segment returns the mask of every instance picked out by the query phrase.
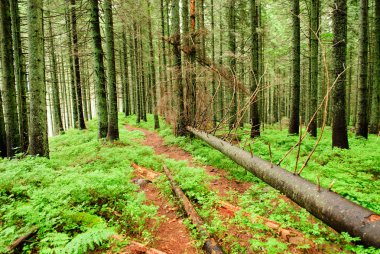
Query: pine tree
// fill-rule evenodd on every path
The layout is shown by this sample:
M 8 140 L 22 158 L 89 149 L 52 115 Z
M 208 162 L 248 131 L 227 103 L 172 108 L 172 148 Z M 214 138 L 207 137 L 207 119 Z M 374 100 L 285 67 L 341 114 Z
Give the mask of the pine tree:
M 289 134 L 299 134 L 299 124 L 300 92 L 300 19 L 299 14 L 300 16 L 300 11 L 299 0 L 293 0 L 292 21 L 293 19 L 293 37 L 292 41 L 293 47 L 293 65 L 292 72 L 293 70 L 292 90 L 291 109 L 291 113 L 289 125 L 289 131 L 288 129 Z
M 251 126 L 251 131 L 250 135 L 252 138 L 260 136 L 260 122 L 258 108 L 257 97 L 258 93 L 257 91 L 260 79 L 259 70 L 259 43 L 258 30 L 257 32 L 258 26 L 258 16 L 257 18 L 258 12 L 256 6 L 256 0 L 251 0 L 250 3 L 251 30 L 251 78 L 252 83 L 250 89 L 252 97 L 255 92 L 256 94 L 255 98 L 251 98 L 250 107 L 250 112 L 251 120 L 250 118 Z
M 176 79 L 177 91 L 177 110 L 176 135 L 178 136 L 182 136 L 186 134 L 186 127 L 184 107 L 184 98 L 182 78 L 182 71 L 181 46 L 180 21 L 179 8 L 179 0 L 172 0 L 172 20 L 171 18 L 172 30 L 171 41 L 173 45 L 174 62 Z
M 359 44 L 359 69 L 360 75 L 359 81 L 358 100 L 357 121 L 356 128 L 356 136 L 360 136 L 368 139 L 368 81 L 368 43 L 368 0 L 360 0 L 360 21 Z
M 98 118 L 98 138 L 102 139 L 107 137 L 108 125 L 107 99 L 106 96 L 105 73 L 104 69 L 103 54 L 101 38 L 99 19 L 99 11 L 98 0 L 90 0 L 90 19 L 92 36 L 93 48 L 93 59 L 95 75 L 95 83 L 96 103 L 96 107 Z
M 107 139 L 112 142 L 119 139 L 118 120 L 118 116 L 116 80 L 115 52 L 114 49 L 114 39 L 112 9 L 112 0 L 105 0 L 103 5 L 104 11 L 105 28 L 106 48 L 107 70 L 108 99 L 108 128 Z
M 3 112 L 2 100 L 1 89 L 0 90 L 0 158 L 2 157 L 6 157 L 7 153 L 6 138 L 5 126 Z
M 336 147 L 349 149 L 347 134 L 346 118 L 345 109 L 345 90 L 346 74 L 345 70 L 346 62 L 346 51 L 347 29 L 347 5 L 346 0 L 334 0 L 333 21 L 334 41 L 333 46 L 334 76 L 336 81 L 332 91 L 332 146 Z
M 236 15 L 235 11 L 236 5 L 236 0 L 228 0 L 228 48 L 230 52 L 231 56 L 229 58 L 229 66 L 231 71 L 234 76 L 236 76 Z M 232 129 L 236 127 L 237 117 L 237 91 L 236 82 L 234 82 L 233 87 L 229 94 L 230 115 L 229 128 Z
M 20 150 L 20 139 L 18 119 L 16 98 L 16 94 L 14 70 L 14 61 L 12 43 L 11 21 L 9 1 L 7 0 L 0 0 L 0 48 L 1 56 L 0 54 L 2 69 L 2 87 L 3 105 L 6 134 L 7 152 L 7 156 L 11 157 Z
M 374 21 L 375 29 L 375 36 L 374 55 L 373 60 L 374 58 L 373 82 L 371 111 L 369 132 L 373 134 L 378 134 L 380 130 L 380 72 L 380 1 L 375 1 L 375 23 Z
M 49 151 L 47 129 L 46 95 L 46 91 L 44 73 L 44 44 L 43 21 L 42 11 L 43 9 L 43 0 L 28 0 L 28 33 L 29 65 L 30 104 L 30 127 L 29 131 L 30 135 L 30 142 L 28 150 L 29 154 L 49 157 Z

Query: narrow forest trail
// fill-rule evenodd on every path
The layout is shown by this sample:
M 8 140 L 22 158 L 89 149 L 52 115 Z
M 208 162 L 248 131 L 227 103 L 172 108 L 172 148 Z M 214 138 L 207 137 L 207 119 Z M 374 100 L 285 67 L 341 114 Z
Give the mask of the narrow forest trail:
M 143 145 L 152 147 L 156 155 L 163 155 L 170 159 L 187 162 L 188 166 L 204 168 L 206 173 L 213 178 L 210 183 L 210 188 L 217 193 L 220 200 L 231 202 L 232 205 L 238 205 L 237 196 L 245 193 L 253 184 L 241 181 L 231 178 L 225 170 L 218 169 L 209 165 L 201 165 L 195 162 L 191 154 L 185 151 L 181 147 L 170 145 L 166 145 L 164 139 L 157 132 L 129 125 L 125 125 L 126 129 L 130 131 L 142 131 L 146 137 L 140 141 Z M 267 238 L 276 237 L 279 241 L 290 244 L 289 249 L 292 253 L 321 253 L 313 242 L 305 238 L 301 232 L 293 229 L 282 229 L 280 223 L 277 232 L 272 232 L 268 231 Z M 243 228 L 233 223 L 236 210 L 234 211 L 227 206 L 222 205 L 218 208 L 218 213 L 228 229 L 228 235 L 233 235 L 235 240 L 242 246 L 249 250 L 251 245 L 250 240 L 255 232 L 248 228 Z M 178 248 L 177 243 L 170 247 L 170 243 L 163 243 L 160 235 L 160 230 L 158 230 L 156 235 L 157 237 L 152 247 L 171 253 L 172 248 Z M 153 189 L 149 189 L 146 193 L 149 200 L 155 200 L 158 194 L 159 190 L 155 194 Z M 299 250 L 296 246 L 308 243 L 312 246 L 307 250 Z M 183 224 L 178 228 L 173 227 L 169 233 L 178 236 L 176 232 L 182 231 Z M 283 195 L 278 196 L 292 206 L 298 206 Z M 332 244 L 328 249 L 341 249 L 333 244 Z M 263 224 L 266 222 L 272 223 L 274 222 L 264 218 Z M 154 204 L 160 206 L 160 202 L 154 202 Z M 179 253 L 194 253 L 192 252 L 176 252 Z M 160 226 L 165 228 L 165 223 Z M 313 223 L 313 216 L 310 223 Z M 223 239 L 220 239 L 223 246 Z M 193 251 L 191 249 L 187 251 Z

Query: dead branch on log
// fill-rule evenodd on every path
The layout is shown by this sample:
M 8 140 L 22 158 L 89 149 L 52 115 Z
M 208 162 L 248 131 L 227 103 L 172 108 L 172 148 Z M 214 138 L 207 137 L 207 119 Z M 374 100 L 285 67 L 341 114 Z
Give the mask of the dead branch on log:
M 181 202 L 188 216 L 192 222 L 196 227 L 201 236 L 206 238 L 205 242 L 203 247 L 206 252 L 210 254 L 223 254 L 224 252 L 220 246 L 217 243 L 213 237 L 212 238 L 205 228 L 203 219 L 199 215 L 193 206 L 190 201 L 181 189 L 176 184 L 173 177 L 167 167 L 163 166 L 165 173 L 171 184 L 172 189 L 178 198 Z
M 268 184 L 280 191 L 299 205 L 334 229 L 339 232 L 348 232 L 350 235 L 361 238 L 362 244 L 369 246 L 380 247 L 380 220 L 372 222 L 367 219 L 371 216 L 375 215 L 380 217 L 376 213 L 350 201 L 335 193 L 323 188 L 318 189 L 318 186 L 278 166 L 274 166 L 274 170 L 271 170 L 271 163 L 255 156 L 252 157 L 250 153 L 232 145 L 211 135 L 188 126 L 187 130 L 213 147 L 218 150 Z
M 10 245 L 9 244 L 8 249 L 10 252 L 15 250 L 15 249 L 21 245 L 35 234 L 38 229 L 39 228 L 35 226 L 31 228 L 30 231 L 17 239 Z

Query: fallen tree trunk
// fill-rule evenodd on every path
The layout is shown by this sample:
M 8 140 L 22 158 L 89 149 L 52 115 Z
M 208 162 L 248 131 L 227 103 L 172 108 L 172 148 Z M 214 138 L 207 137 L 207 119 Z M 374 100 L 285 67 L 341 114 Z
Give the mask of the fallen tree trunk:
M 359 205 L 354 203 L 331 191 L 320 187 L 288 171 L 270 163 L 245 151 L 211 135 L 188 126 L 187 130 L 227 156 L 237 163 L 274 188 L 280 191 L 299 205 L 334 229 L 339 232 L 347 232 L 352 236 L 360 238 L 363 244 L 369 246 L 380 247 L 380 215 L 377 214 Z
M 29 232 L 18 238 L 10 245 L 8 247 L 8 251 L 13 251 L 20 246 L 22 246 L 25 242 L 26 241 L 34 235 L 38 229 L 38 227 L 34 226 L 29 231 Z
M 164 171 L 170 182 L 173 190 L 177 197 L 182 203 L 187 214 L 192 222 L 196 227 L 201 235 L 201 236 L 206 238 L 205 242 L 203 247 L 206 252 L 210 254 L 224 254 L 224 252 L 220 246 L 217 243 L 214 238 L 212 238 L 204 227 L 204 222 L 195 209 L 192 205 L 190 201 L 181 189 L 176 184 L 173 177 L 170 172 L 166 166 L 164 166 Z

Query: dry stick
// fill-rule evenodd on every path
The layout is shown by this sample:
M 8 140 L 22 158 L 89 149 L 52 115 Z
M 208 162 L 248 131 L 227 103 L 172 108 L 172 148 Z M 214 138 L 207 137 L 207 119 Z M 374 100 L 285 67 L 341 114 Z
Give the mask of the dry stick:
M 300 123 L 300 130 L 299 137 L 298 148 L 296 160 L 294 171 L 294 173 L 295 175 L 297 171 L 298 163 L 300 154 L 300 150 L 302 139 L 301 141 L 302 133 L 302 117 Z
M 31 228 L 29 232 L 15 240 L 12 244 L 8 246 L 8 250 L 11 251 L 12 251 L 20 245 L 22 244 L 34 235 L 38 229 L 38 228 L 39 227 L 35 226 Z
M 171 184 L 172 189 L 178 198 L 181 202 L 188 216 L 192 222 L 196 227 L 202 237 L 206 238 L 205 242 L 203 247 L 206 252 L 210 254 L 224 254 L 224 252 L 220 246 L 217 243 L 214 238 L 210 236 L 209 232 L 205 228 L 203 219 L 199 215 L 193 206 L 188 198 L 180 188 L 176 184 L 173 177 L 168 169 L 164 164 L 163 168 L 167 177 Z
M 271 168 L 273 168 L 273 164 L 272 155 L 270 143 L 268 141 L 268 147 L 270 156 Z
M 336 180 L 337 179 L 333 179 L 333 180 L 330 185 L 328 190 L 331 191 L 332 191 L 332 188 Z

